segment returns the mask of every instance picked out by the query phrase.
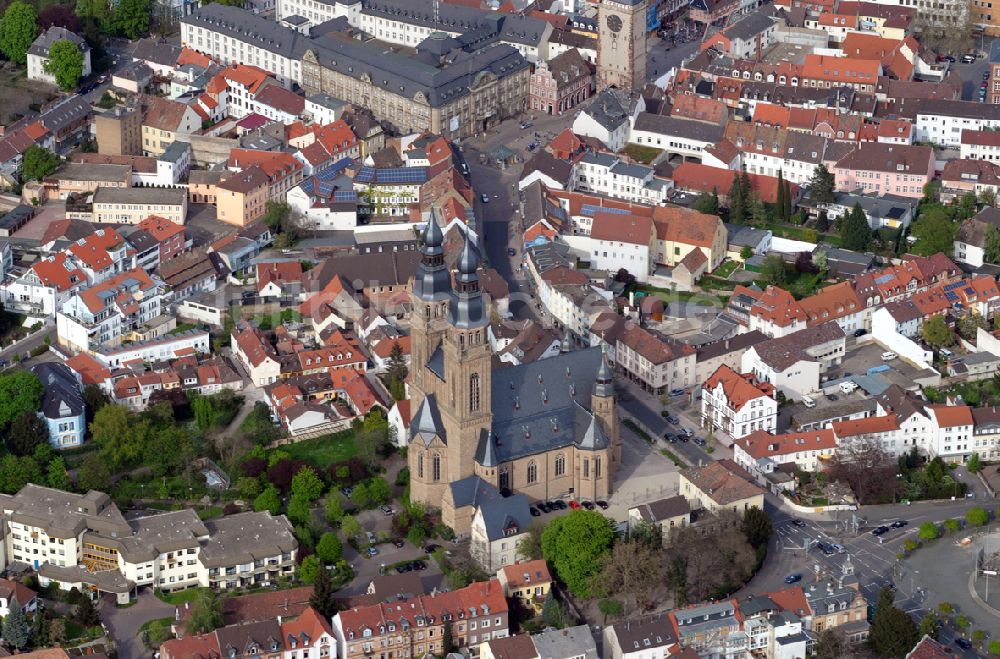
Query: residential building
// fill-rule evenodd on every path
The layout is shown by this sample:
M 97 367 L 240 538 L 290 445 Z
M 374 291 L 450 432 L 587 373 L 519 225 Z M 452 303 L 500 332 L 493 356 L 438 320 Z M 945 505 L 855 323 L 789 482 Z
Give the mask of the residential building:
M 645 103 L 641 96 L 633 98 L 627 93 L 616 88 L 608 88 L 601 91 L 589 106 L 580 110 L 573 122 L 572 132 L 577 135 L 597 139 L 613 152 L 621 151 L 629 139 L 631 123 L 638 114 L 645 111 Z
M 822 470 L 824 461 L 833 457 L 837 449 L 837 437 L 835 430 L 821 429 L 804 432 L 790 432 L 778 435 L 760 430 L 736 440 L 733 446 L 733 461 L 752 475 L 758 484 L 772 491 L 777 489 L 768 479 L 769 475 L 774 474 L 780 466 L 793 464 L 796 470 L 807 472 L 817 472 Z M 851 421 L 843 423 L 856 423 Z
M 973 101 L 924 99 L 917 103 L 914 141 L 930 142 L 947 147 L 961 148 L 963 135 L 966 130 L 979 131 L 988 130 L 1000 126 L 1000 107 L 992 103 L 981 103 Z M 991 86 L 992 93 L 996 94 L 996 86 Z
M 645 282 L 653 270 L 651 259 L 654 253 L 655 237 L 653 223 L 650 217 L 613 212 L 609 210 L 595 213 L 590 233 L 590 246 L 591 264 L 593 268 L 616 272 L 621 268 L 625 268 L 641 282 Z
M 506 598 L 516 600 L 527 610 L 541 611 L 551 589 L 552 581 L 547 565 L 543 559 L 515 563 L 501 567 L 496 574 Z
M 23 613 L 30 614 L 37 610 L 38 600 L 37 593 L 20 582 L 7 579 L 0 579 L 0 615 L 7 616 L 10 614 L 12 604 L 16 601 Z
M 861 142 L 855 150 L 845 157 L 837 161 L 832 170 L 836 178 L 837 190 L 849 192 L 859 189 L 876 195 L 893 194 L 909 198 L 922 198 L 924 186 L 935 177 L 935 162 L 933 148 L 926 146 L 890 144 L 874 142 Z
M 653 168 L 642 165 L 628 163 L 613 155 L 601 153 L 586 153 L 571 171 L 576 173 L 572 181 L 572 188 L 583 192 L 594 193 L 631 202 L 657 205 L 666 201 L 671 186 L 669 181 L 656 176 Z M 526 185 L 531 180 L 522 180 Z
M 667 614 L 658 614 L 645 619 L 622 621 L 603 627 L 603 656 L 607 659 L 668 659 L 674 654 L 673 650 L 678 644 L 675 628 Z
M 29 314 L 36 317 L 51 318 L 76 291 L 88 283 L 87 277 L 66 252 L 59 252 L 53 255 L 43 258 L 34 264 L 22 275 L 9 282 L 4 283 L 4 302 L 5 308 Z
M 682 647 L 689 648 L 700 656 L 737 656 L 744 648 L 747 639 L 741 629 L 741 622 L 736 613 L 735 600 L 724 600 L 716 603 L 701 604 L 672 611 L 669 615 L 678 633 L 678 640 Z
M 66 163 L 50 175 L 45 177 L 44 184 L 54 190 L 58 199 L 65 200 L 71 195 L 83 195 L 94 193 L 99 187 L 112 188 L 129 188 L 132 184 L 132 168 L 126 165 Z
M 215 185 L 215 201 L 217 209 L 217 218 L 221 221 L 241 227 L 245 227 L 262 217 L 266 210 L 266 205 L 269 200 L 270 179 L 259 166 L 254 165 L 227 178 Z
M 32 43 L 27 52 L 27 76 L 29 80 L 36 80 L 56 85 L 56 76 L 47 69 L 50 60 L 49 55 L 49 50 L 56 42 L 67 41 L 77 47 L 83 55 L 83 64 L 80 78 L 87 78 L 91 73 L 91 50 L 85 39 L 61 26 L 51 26 L 39 35 Z
M 656 233 L 655 256 L 655 263 L 670 266 L 676 265 L 685 259 L 693 251 L 697 250 L 704 254 L 707 272 L 714 271 L 726 257 L 727 229 L 718 216 L 706 214 L 681 207 L 669 206 L 662 206 L 653 208 L 652 217 Z
M 970 407 L 963 405 L 954 406 L 942 405 L 931 405 L 927 407 L 931 422 L 930 426 L 932 442 L 928 452 L 949 462 L 965 462 L 974 450 L 975 445 L 973 435 L 973 418 Z
M 776 428 L 778 404 L 774 397 L 775 393 L 774 387 L 767 383 L 758 382 L 753 376 L 740 374 L 723 364 L 702 385 L 701 426 L 714 430 L 721 430 L 735 440 L 739 439 L 757 431 L 774 432 Z
M 682 156 L 685 161 L 689 159 L 701 162 L 706 150 L 714 146 L 723 138 L 724 130 L 722 125 L 671 116 L 641 112 L 636 117 L 628 138 L 629 142 L 644 146 L 653 147 L 665 151 L 669 154 Z
M 776 25 L 776 20 L 763 11 L 753 11 L 702 42 L 699 49 L 714 48 L 736 59 L 760 60 L 762 54 L 771 44 L 775 37 Z
M 30 369 L 41 381 L 44 387 L 41 409 L 37 415 L 48 425 L 48 441 L 54 448 L 59 449 L 79 447 L 83 444 L 86 426 L 84 401 L 82 395 L 81 385 L 75 373 L 66 365 L 58 362 L 52 363 L 45 362 L 34 366 Z
M 142 123 L 142 148 L 144 155 L 159 156 L 180 136 L 193 133 L 201 128 L 202 120 L 192 105 L 187 105 L 180 102 L 154 96 L 143 96 L 142 101 L 144 112 Z
M 769 285 L 763 292 L 755 286 L 748 288 L 737 284 L 725 310 L 726 314 L 748 331 L 759 331 L 769 337 L 776 338 L 798 332 L 807 326 L 808 316 L 792 295 L 783 289 Z
M 676 495 L 668 498 L 654 501 L 629 508 L 628 515 L 628 520 L 630 532 L 635 530 L 640 524 L 645 523 L 651 524 L 658 532 L 662 539 L 662 543 L 664 547 L 668 546 L 673 529 L 685 527 L 691 523 L 691 508 L 685 496 Z
M 845 353 L 845 334 L 836 322 L 828 322 L 751 346 L 743 355 L 741 372 L 754 374 L 758 379 L 771 384 L 786 397 L 799 400 L 804 396 L 818 391 L 821 374 L 841 363 Z
M 753 482 L 753 476 L 730 459 L 714 460 L 703 466 L 691 466 L 680 471 L 679 493 L 689 501 L 694 509 L 703 508 L 714 514 L 728 510 L 734 511 L 741 514 L 751 507 L 758 507 L 763 511 L 764 491 Z
M 403 648 L 414 655 L 441 654 L 445 624 L 450 624 L 452 637 L 457 647 L 473 646 L 497 638 L 509 636 L 508 606 L 500 584 L 496 579 L 485 582 L 475 582 L 463 588 L 431 595 L 419 595 L 406 601 L 396 601 L 356 607 L 338 612 L 332 619 L 333 633 L 337 640 L 337 658 L 342 659 L 362 659 L 376 652 L 390 652 L 394 648 Z
M 88 217 L 80 217 L 97 223 L 138 224 L 151 215 L 155 215 L 180 225 L 185 223 L 189 196 L 184 188 L 113 188 L 99 187 L 93 196 L 92 209 Z
M 637 325 L 633 325 L 618 337 L 615 348 L 615 367 L 645 389 L 657 396 L 676 389 L 686 390 L 695 385 L 695 349 L 687 344 L 671 342 Z
M 975 216 L 961 223 L 954 241 L 954 252 L 955 262 L 964 263 L 976 268 L 983 267 L 985 260 L 986 236 L 992 226 L 996 230 L 1000 230 L 1000 209 L 987 206 Z
M 94 131 L 97 137 L 97 152 L 114 156 L 134 156 L 142 154 L 142 109 L 136 104 L 125 106 L 118 105 L 106 112 L 102 112 L 94 115 Z
M 191 509 L 126 520 L 107 494 L 95 491 L 80 495 L 30 484 L 3 502 L 6 560 L 30 565 L 37 571 L 41 585 L 57 584 L 63 590 L 80 587 L 114 595 L 119 604 L 126 604 L 141 586 L 155 587 L 167 592 L 198 586 L 230 590 L 238 587 L 263 586 L 293 574 L 297 547 L 290 523 L 283 516 L 273 517 L 268 513 L 244 513 L 202 522 Z
M 540 659 L 599 659 L 595 639 L 587 625 L 580 625 L 573 627 L 547 630 L 536 634 L 532 634 L 530 638 L 534 645 L 535 651 Z
M 250 324 L 234 325 L 232 336 L 233 355 L 249 375 L 252 382 L 257 386 L 261 386 L 273 383 L 279 379 L 281 374 L 281 365 L 277 358 L 277 354 L 270 342 L 260 329 Z
M 845 334 L 852 334 L 861 329 L 871 329 L 871 308 L 862 304 L 851 283 L 845 281 L 827 287 L 820 290 L 815 294 L 799 301 L 799 306 L 807 317 L 807 324 L 811 326 L 819 325 L 835 320 Z
M 488 573 L 499 569 L 503 566 L 515 563 L 519 554 L 518 544 L 526 534 L 532 518 L 529 512 L 528 499 L 522 494 L 516 494 L 509 497 L 485 501 L 477 507 L 472 520 L 470 538 L 470 554 Z

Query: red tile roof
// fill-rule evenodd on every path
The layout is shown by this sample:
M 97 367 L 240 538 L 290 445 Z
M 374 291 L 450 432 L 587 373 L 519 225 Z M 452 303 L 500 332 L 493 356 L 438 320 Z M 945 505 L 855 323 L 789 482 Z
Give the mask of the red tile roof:
M 685 162 L 674 169 L 672 178 L 679 189 L 700 192 L 716 192 L 721 195 L 727 195 L 732 185 L 732 181 L 735 171 L 713 167 L 698 163 Z M 777 178 L 768 176 L 753 174 L 748 174 L 752 187 L 760 199 L 768 203 L 774 203 L 777 199 Z M 793 195 L 797 194 L 799 188 L 798 184 L 790 184 L 790 189 Z
M 599 211 L 594 214 L 591 232 L 591 239 L 642 245 L 649 245 L 653 237 L 652 218 L 646 217 L 620 214 L 607 211 Z
M 686 244 L 709 248 L 713 247 L 716 235 L 722 228 L 722 221 L 719 217 L 680 207 L 656 206 L 653 210 L 653 219 L 658 239 L 664 241 L 678 242 Z
M 139 229 L 144 230 L 159 242 L 163 242 L 173 237 L 178 234 L 184 234 L 184 227 L 160 216 L 151 215 L 137 225 Z
M 34 264 L 31 269 L 45 287 L 53 287 L 62 292 L 67 290 L 86 281 L 84 274 L 73 264 L 68 259 L 67 252 L 60 252 Z
M 773 395 L 774 387 L 767 382 L 757 382 L 751 374 L 739 374 L 727 365 L 723 364 L 706 380 L 703 386 L 705 390 L 715 391 L 720 384 L 731 408 L 737 411 L 750 401 L 760 398 L 766 398 Z
M 850 437 L 868 434 L 873 434 L 891 432 L 899 429 L 899 425 L 897 415 L 893 414 L 883 416 L 878 416 L 846 421 L 834 422 L 832 425 L 833 432 L 839 437 Z
M 804 451 L 817 451 L 835 449 L 837 445 L 834 429 L 820 429 L 811 431 L 795 432 L 773 435 L 763 430 L 758 430 L 742 438 L 735 440 L 735 443 L 754 459 L 769 458 L 793 454 Z
M 932 405 L 927 408 L 932 410 L 937 421 L 939 427 L 947 427 L 970 426 L 973 424 L 973 420 L 970 407 L 966 406 Z

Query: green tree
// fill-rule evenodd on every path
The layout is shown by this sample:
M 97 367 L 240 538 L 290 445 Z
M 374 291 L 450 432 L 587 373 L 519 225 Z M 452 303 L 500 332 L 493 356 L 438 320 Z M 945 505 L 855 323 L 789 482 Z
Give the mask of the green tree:
M 971 622 L 967 616 L 961 614 L 955 617 L 954 623 L 956 627 L 960 630 L 964 630 L 970 626 Z
M 835 178 L 825 165 L 819 164 L 815 169 L 809 185 L 810 196 L 813 202 L 819 204 L 827 204 L 832 203 L 835 199 Z
M 954 344 L 954 337 L 943 316 L 937 315 L 923 322 L 921 326 L 921 334 L 923 338 L 930 346 L 938 348 Z
M 100 619 L 99 614 L 90 596 L 89 592 L 81 593 L 79 601 L 75 608 L 73 617 L 75 622 L 79 625 L 86 628 L 100 624 Z
M 764 260 L 761 266 L 761 277 L 768 283 L 781 287 L 787 282 L 787 268 L 785 263 L 781 256 L 777 255 L 769 255 Z
M 306 526 L 310 524 L 312 518 L 310 505 L 309 501 L 302 497 L 293 495 L 288 503 L 287 512 L 288 517 L 294 524 Z
M 719 201 L 717 188 L 713 188 L 713 192 L 710 194 L 706 192 L 701 192 L 692 207 L 696 211 L 707 214 L 718 215 L 719 211 Z
M 152 0 L 119 0 L 114 13 L 114 24 L 116 31 L 131 40 L 135 40 L 149 33 L 152 10 Z
M 7 433 L 6 444 L 9 451 L 19 456 L 32 455 L 39 446 L 48 445 L 49 439 L 49 431 L 47 423 L 38 416 L 35 411 L 27 410 L 14 419 Z
M 921 524 L 918 531 L 918 535 L 921 540 L 929 541 L 938 538 L 940 535 L 940 528 L 933 522 L 928 521 Z
M 2 632 L 3 640 L 10 646 L 19 650 L 27 648 L 30 636 L 30 632 L 27 619 L 18 602 L 16 597 L 12 597 L 9 606 L 10 611 L 7 617 L 3 618 Z
M 989 522 L 990 518 L 989 513 L 981 507 L 974 507 L 967 510 L 965 518 L 967 523 L 972 526 L 984 526 Z
M 578 509 L 565 516 L 552 520 L 544 530 L 542 536 L 542 548 L 545 559 L 554 569 L 557 576 L 569 589 L 577 597 L 589 597 L 592 579 L 600 572 L 602 558 L 609 552 L 613 539 L 613 534 L 609 521 L 596 511 Z
M 981 463 L 980 458 L 977 452 L 973 452 L 970 457 L 967 463 L 967 468 L 969 472 L 974 474 L 978 472 L 982 467 Z
M 70 91 L 76 88 L 78 82 L 83 73 L 84 63 L 84 56 L 77 45 L 68 40 L 59 40 L 50 46 L 49 53 L 49 60 L 45 64 L 45 70 L 53 75 L 58 86 L 64 91 Z
M 36 463 L 31 456 L 18 457 L 13 455 L 6 455 L 0 463 L 0 488 L 4 493 L 13 494 L 17 492 L 29 483 L 41 483 L 42 479 L 40 471 Z
M 51 151 L 38 145 L 31 145 L 26 150 L 23 156 L 22 167 L 22 181 L 40 181 L 46 176 L 52 173 L 59 165 L 61 161 L 59 157 Z
M 985 238 L 984 260 L 989 263 L 996 264 L 1000 264 L 1000 230 L 996 226 L 991 224 L 987 228 Z
M 728 204 L 729 212 L 729 222 L 736 224 L 742 224 L 746 221 L 747 213 L 746 203 L 747 201 L 747 192 L 743 186 L 742 178 L 737 173 L 733 178 L 729 194 Z
M 389 388 L 394 400 L 403 400 L 405 397 L 405 381 L 408 371 L 403 350 L 398 341 L 394 341 L 390 354 L 389 361 L 387 368 L 387 377 L 389 384 Z
M 348 540 L 353 539 L 357 540 L 363 533 L 363 529 L 359 521 L 354 516 L 348 515 L 344 515 L 341 521 L 341 531 Z
M 958 531 L 962 527 L 958 519 L 944 519 L 943 526 L 946 532 L 953 533 Z
M 1000 641 L 994 640 L 989 642 L 987 649 L 990 655 L 995 656 L 1000 656 Z
M 922 618 L 919 626 L 918 633 L 921 638 L 926 635 L 935 640 L 939 640 L 939 635 L 938 618 L 932 613 L 927 613 Z
M 334 492 L 326 497 L 324 504 L 324 517 L 330 525 L 339 525 L 344 515 L 343 509 L 339 498 Z
M 37 32 L 36 21 L 37 17 L 35 7 L 20 0 L 16 0 L 6 7 L 0 22 L 0 50 L 6 58 L 17 64 L 22 65 L 26 63 L 27 50 L 35 39 Z
M 749 543 L 755 548 L 759 547 L 767 543 L 773 532 L 773 525 L 771 520 L 765 511 L 756 506 L 752 506 L 745 511 L 743 518 L 743 531 Z
M 870 244 L 872 237 L 871 229 L 864 211 L 859 202 L 854 207 L 841 221 L 841 240 L 843 248 L 858 251 L 865 251 Z
M 311 606 L 325 619 L 329 619 L 337 613 L 339 609 L 337 602 L 336 590 L 330 576 L 330 570 L 324 569 L 320 569 L 318 573 L 313 585 L 313 591 L 309 601 Z
M 259 512 L 264 511 L 268 511 L 273 515 L 279 514 L 281 509 L 281 500 L 278 490 L 272 485 L 268 485 L 253 501 L 254 510 Z
M 541 539 L 544 528 L 544 524 L 540 522 L 532 522 L 527 532 L 518 543 L 518 557 L 523 560 L 538 560 L 543 558 L 543 554 L 541 544 Z
M 387 481 L 381 477 L 375 477 L 370 480 L 368 484 L 368 495 L 374 503 L 380 505 L 388 503 L 392 498 L 392 492 L 391 487 Z
M 741 259 L 746 260 L 753 256 L 753 250 L 749 245 L 742 247 L 740 254 Z
M 192 603 L 190 615 L 186 623 L 186 630 L 192 634 L 204 634 L 224 626 L 221 603 L 220 599 L 215 592 L 209 589 L 203 589 L 198 591 Z
M 913 253 L 925 256 L 929 256 L 939 252 L 943 253 L 947 256 L 951 256 L 953 249 L 953 243 L 957 227 L 948 216 L 947 212 L 941 206 L 935 206 L 920 215 L 911 228 L 911 234 L 917 239 L 912 248 Z
M 91 434 L 101 453 L 111 469 L 117 472 L 122 468 L 136 463 L 143 454 L 144 440 L 150 428 L 145 424 L 137 424 L 126 409 L 119 404 L 105 405 L 95 416 L 91 426 Z
M 981 328 L 985 330 L 989 330 L 989 323 L 983 316 L 973 311 L 969 311 L 958 320 L 957 325 L 958 334 L 967 340 L 974 341 L 977 335 L 977 330 Z
M 329 564 L 335 563 L 341 559 L 343 552 L 342 544 L 335 534 L 331 532 L 324 532 L 316 546 L 316 554 L 324 563 Z
M 308 502 L 314 501 L 322 495 L 324 488 L 323 482 L 312 467 L 305 466 L 296 473 L 291 482 L 291 490 L 293 497 L 299 497 Z
M 0 428 L 6 428 L 25 412 L 35 412 L 39 410 L 44 388 L 41 381 L 34 373 L 24 370 L 16 370 L 9 374 L 0 375 Z
M 99 453 L 95 452 L 91 452 L 84 459 L 77 474 L 77 484 L 82 491 L 106 489 L 108 484 L 111 480 L 112 474 L 106 463 Z
M 307 585 L 311 585 L 315 583 L 321 571 L 325 571 L 321 565 L 319 558 L 315 555 L 309 555 L 304 558 L 299 566 L 298 573 L 300 580 Z
M 367 509 L 371 503 L 371 498 L 369 494 L 367 485 L 364 483 L 358 483 L 353 488 L 349 497 L 352 503 L 359 509 Z
M 783 213 L 785 220 L 788 221 L 792 219 L 792 215 L 793 201 L 790 182 L 786 180 L 783 184 L 784 190 L 783 200 L 784 204 Z M 804 223 L 804 215 L 802 219 L 795 222 L 799 224 Z
M 608 616 L 615 618 L 620 617 L 623 612 L 623 606 L 621 601 L 615 599 L 603 598 L 598 603 L 598 608 L 604 617 L 603 621 L 606 625 Z
M 870 643 L 877 653 L 883 656 L 902 658 L 914 647 L 919 639 L 917 626 L 912 617 L 894 605 L 892 592 L 885 586 L 880 594 L 870 632 Z
M 71 483 L 65 465 L 63 457 L 59 456 L 52 460 L 47 467 L 46 476 L 46 484 L 52 488 L 62 490 L 69 490 Z
M 444 622 L 442 636 L 442 654 L 446 655 L 454 650 L 454 646 L 452 624 L 450 620 Z

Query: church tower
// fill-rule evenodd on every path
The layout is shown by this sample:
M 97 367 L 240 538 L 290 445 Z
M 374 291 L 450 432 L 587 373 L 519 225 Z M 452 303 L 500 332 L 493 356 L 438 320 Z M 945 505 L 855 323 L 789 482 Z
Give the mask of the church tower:
M 467 238 L 457 265 L 458 272 L 448 308 L 448 329 L 443 340 L 445 380 L 450 388 L 448 402 L 440 401 L 446 417 L 445 424 L 449 431 L 448 450 L 449 477 L 453 482 L 474 474 L 474 457 L 482 437 L 490 433 L 492 425 L 491 380 L 491 350 L 487 334 L 489 316 L 486 303 L 480 289 L 478 270 L 480 259 L 473 243 Z
M 423 254 L 415 276 L 412 291 L 413 312 L 411 316 L 411 409 L 415 411 L 426 394 L 435 393 L 435 383 L 428 376 L 426 366 L 440 344 L 447 327 L 447 311 L 452 292 L 450 275 L 444 261 L 443 234 L 432 213 L 422 234 Z
M 603 0 L 598 6 L 597 85 L 599 91 L 611 85 L 626 91 L 637 91 L 642 89 L 646 83 L 647 42 L 646 37 L 646 0 Z
M 602 347 L 601 361 L 594 384 L 591 401 L 591 408 L 594 415 L 600 422 L 609 440 L 607 460 L 609 476 L 609 480 L 612 480 L 621 460 L 621 442 L 618 419 L 617 402 L 613 374 L 608 364 L 606 348 Z

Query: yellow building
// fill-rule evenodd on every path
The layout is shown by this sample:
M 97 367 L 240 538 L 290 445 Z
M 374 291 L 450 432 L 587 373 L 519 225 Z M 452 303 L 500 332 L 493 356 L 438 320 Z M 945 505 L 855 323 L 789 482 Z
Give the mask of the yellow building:
M 246 226 L 263 216 L 269 196 L 268 192 L 270 183 L 268 176 L 256 165 L 229 177 L 215 186 L 215 199 L 218 220 L 241 227 Z
M 546 599 L 550 592 L 552 580 L 544 560 L 534 560 L 505 566 L 497 572 L 497 577 L 503 589 L 505 597 L 509 599 L 516 599 L 527 609 L 540 612 Z
M 694 509 L 703 508 L 714 514 L 726 511 L 733 511 L 740 514 L 752 507 L 764 508 L 764 490 L 754 483 L 752 476 L 730 459 L 710 461 L 707 465 L 688 467 L 680 472 L 679 493 L 688 500 Z
M 177 224 L 184 224 L 187 210 L 187 191 L 183 188 L 117 188 L 99 187 L 94 194 L 90 221 L 101 223 L 128 224 L 138 224 L 152 215 L 157 215 Z
M 727 232 L 724 224 L 718 216 L 703 213 L 680 207 L 658 206 L 653 208 L 653 221 L 656 233 L 655 250 L 657 263 L 673 267 L 684 260 L 692 250 L 699 249 L 708 261 L 706 269 L 710 272 L 715 270 L 727 256 Z

